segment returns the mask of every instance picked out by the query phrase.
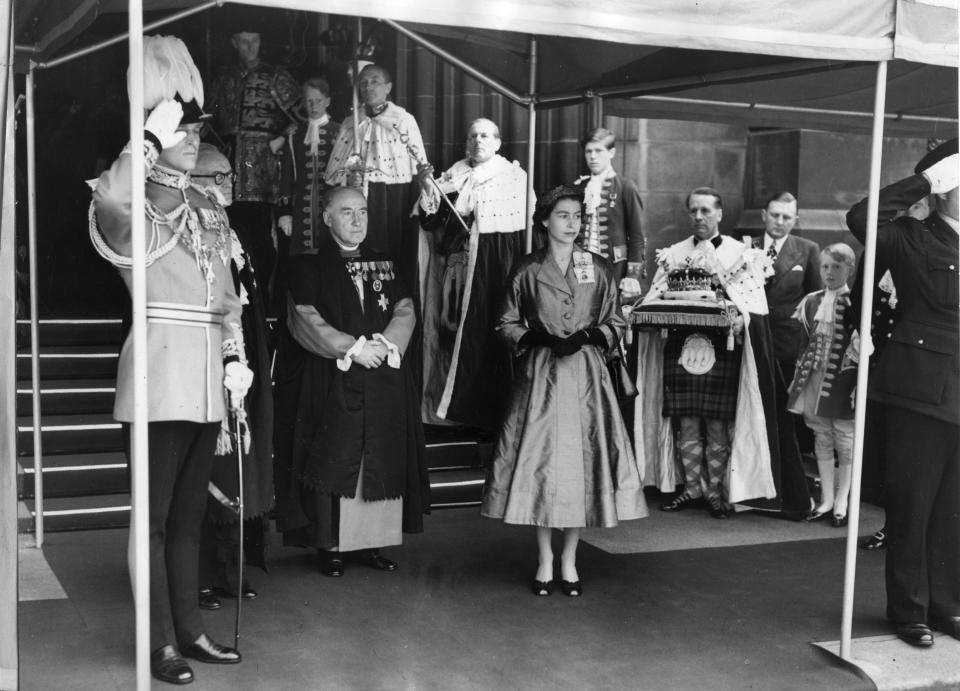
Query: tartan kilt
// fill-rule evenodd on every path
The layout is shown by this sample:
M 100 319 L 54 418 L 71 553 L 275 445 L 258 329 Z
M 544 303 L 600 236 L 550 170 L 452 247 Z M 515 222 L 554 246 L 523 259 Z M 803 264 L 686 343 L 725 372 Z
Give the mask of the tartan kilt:
M 663 376 L 663 416 L 668 417 L 697 417 L 730 421 L 735 417 L 743 345 L 738 343 L 731 352 L 726 349 L 726 333 L 685 328 L 670 330 L 664 349 Z M 716 361 L 711 370 L 702 375 L 693 375 L 684 370 L 679 361 L 685 339 L 692 333 L 699 333 L 710 338 L 714 348 Z

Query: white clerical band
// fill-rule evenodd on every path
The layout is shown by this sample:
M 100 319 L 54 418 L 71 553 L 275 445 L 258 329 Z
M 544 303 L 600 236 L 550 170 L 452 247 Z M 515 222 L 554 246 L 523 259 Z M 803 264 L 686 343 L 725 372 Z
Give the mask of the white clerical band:
M 342 358 L 336 360 L 336 365 L 340 370 L 345 372 L 349 370 L 353 361 L 353 357 L 360 353 L 367 341 L 365 337 L 361 335 L 350 349 L 345 354 Z
M 398 347 L 387 339 L 380 333 L 377 333 L 373 335 L 374 340 L 381 342 L 389 351 L 387 359 L 388 366 L 395 369 L 399 369 L 401 360 L 401 358 Z

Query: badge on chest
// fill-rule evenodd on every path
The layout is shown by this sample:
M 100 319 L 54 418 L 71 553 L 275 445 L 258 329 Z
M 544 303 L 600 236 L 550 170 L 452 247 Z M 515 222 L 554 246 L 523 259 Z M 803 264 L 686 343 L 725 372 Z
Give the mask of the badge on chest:
M 596 282 L 595 275 L 595 268 L 592 255 L 588 252 L 573 252 L 573 260 L 574 272 L 577 278 L 578 284 L 587 284 Z

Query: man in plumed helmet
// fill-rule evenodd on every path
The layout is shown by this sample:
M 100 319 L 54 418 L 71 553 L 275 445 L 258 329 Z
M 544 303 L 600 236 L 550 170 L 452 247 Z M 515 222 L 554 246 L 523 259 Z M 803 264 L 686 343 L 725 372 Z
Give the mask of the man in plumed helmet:
M 231 239 L 226 213 L 220 204 L 191 180 L 190 171 L 196 166 L 202 118 L 203 88 L 199 74 L 183 42 L 174 37 L 153 36 L 144 38 L 144 103 L 150 112 L 145 121 L 147 285 L 147 354 L 148 358 L 150 617 L 152 675 L 165 682 L 183 684 L 193 681 L 193 673 L 183 657 L 220 665 L 240 662 L 238 651 L 215 643 L 206 634 L 198 603 L 198 543 L 215 449 L 229 443 L 225 422 L 231 408 L 237 408 L 253 379 L 246 365 L 241 327 L 241 304 L 230 273 Z M 97 251 L 117 268 L 128 287 L 131 283 L 131 157 L 126 149 L 96 183 L 90 217 L 90 237 Z M 114 417 L 125 424 L 134 421 L 133 335 L 124 342 L 119 359 Z
M 229 155 L 236 175 L 233 191 L 234 202 L 229 211 L 231 222 L 245 248 L 252 256 L 255 270 L 268 293 L 277 254 L 273 239 L 274 210 L 279 201 L 281 156 L 286 134 L 298 123 L 294 111 L 301 94 L 300 84 L 281 66 L 270 63 L 261 57 L 261 35 L 271 25 L 267 12 L 252 8 L 232 8 L 228 23 L 231 43 L 237 54 L 237 61 L 220 74 L 212 90 L 211 106 L 216 128 L 229 148 Z
M 870 374 L 868 397 L 882 406 L 885 423 L 880 431 L 886 454 L 886 488 L 887 548 L 886 563 L 887 615 L 902 640 L 919 648 L 934 645 L 933 628 L 960 640 L 960 380 L 960 255 L 958 209 L 960 174 L 956 137 L 928 153 L 915 167 L 915 174 L 880 190 L 876 252 L 877 264 L 887 267 L 895 285 L 899 315 Z M 855 236 L 864 243 L 867 229 L 867 199 L 861 200 L 847 214 L 847 224 Z M 923 220 L 898 214 L 929 194 L 935 210 Z

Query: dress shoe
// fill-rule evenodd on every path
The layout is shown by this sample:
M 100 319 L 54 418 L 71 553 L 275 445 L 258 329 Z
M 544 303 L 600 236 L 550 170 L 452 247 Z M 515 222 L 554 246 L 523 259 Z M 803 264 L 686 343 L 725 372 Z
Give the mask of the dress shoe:
M 225 598 L 232 599 L 236 599 L 237 595 L 235 591 L 224 587 L 215 586 L 211 590 L 214 595 Z M 241 591 L 241 598 L 245 600 L 255 600 L 258 594 L 256 590 L 251 587 L 248 582 L 244 582 Z
M 331 552 L 320 552 L 320 570 L 323 575 L 330 577 L 341 577 L 344 572 L 344 562 L 339 553 Z
M 236 649 L 223 646 L 211 640 L 206 634 L 202 634 L 197 640 L 183 648 L 183 655 L 205 663 L 218 664 L 235 664 L 241 661 L 241 655 Z
M 820 521 L 825 519 L 832 514 L 829 509 L 823 511 L 813 510 L 803 519 L 807 522 L 815 522 Z
M 885 532 L 885 528 L 882 528 L 861 543 L 861 547 L 866 550 L 878 550 L 886 548 L 887 542 L 887 537 Z
M 685 492 L 683 492 L 671 501 L 660 506 L 660 511 L 671 512 L 675 512 L 690 508 L 699 508 L 703 506 L 704 502 L 702 497 L 692 497 Z
M 931 615 L 929 619 L 929 627 L 951 636 L 956 639 L 960 640 L 960 616 L 946 617 L 939 617 Z
M 582 595 L 583 591 L 581 581 L 578 580 L 573 582 L 565 580 L 561 580 L 561 589 L 564 595 L 571 597 L 578 597 Z
M 934 641 L 933 635 L 931 630 L 926 624 L 920 623 L 905 623 L 897 626 L 896 633 L 897 637 L 909 644 L 916 647 L 929 647 L 933 645 Z
M 707 500 L 707 509 L 711 517 L 718 519 L 725 519 L 729 517 L 729 512 L 722 500 L 717 497 L 712 497 Z
M 848 518 L 846 515 L 842 515 L 834 514 L 831 520 L 831 525 L 836 528 L 841 528 L 847 526 L 848 522 Z
M 556 582 L 552 580 L 548 581 L 541 581 L 534 579 L 532 583 L 532 590 L 533 594 L 539 597 L 544 597 L 552 595 L 554 588 Z
M 370 549 L 356 552 L 352 554 L 351 559 L 357 563 L 362 564 L 374 569 L 383 571 L 392 572 L 398 570 L 398 564 L 395 562 L 382 556 L 377 549 Z
M 172 645 L 166 645 L 151 652 L 151 671 L 154 678 L 167 683 L 182 685 L 191 683 L 194 679 L 193 672 L 176 648 Z
M 215 593 L 213 588 L 202 588 L 199 592 L 199 608 L 210 611 L 222 608 L 222 603 Z

